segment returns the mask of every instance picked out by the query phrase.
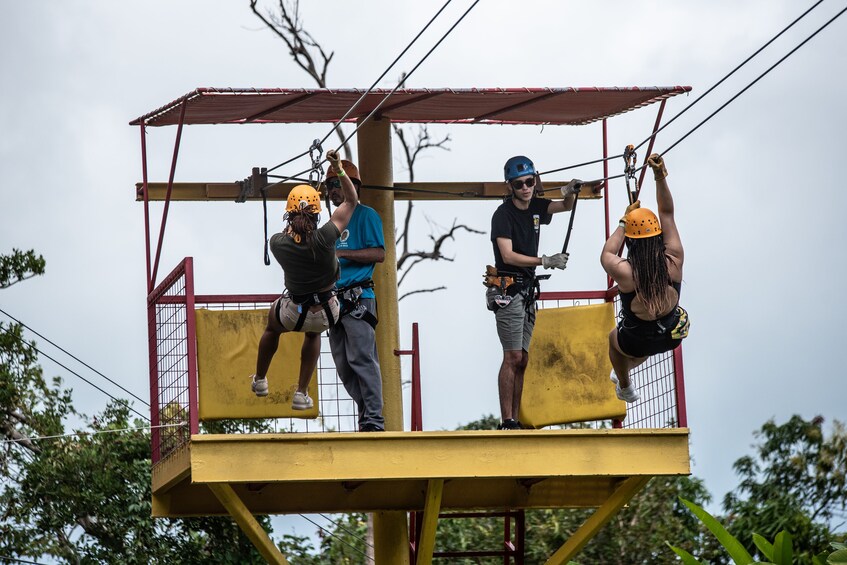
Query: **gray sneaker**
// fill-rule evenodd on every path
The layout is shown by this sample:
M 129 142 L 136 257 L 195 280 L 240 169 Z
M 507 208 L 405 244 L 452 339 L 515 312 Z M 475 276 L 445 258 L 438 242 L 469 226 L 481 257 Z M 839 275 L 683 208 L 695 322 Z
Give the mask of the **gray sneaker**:
M 308 395 L 301 392 L 297 391 L 294 395 L 292 403 L 292 409 L 297 410 L 307 410 L 313 408 L 313 401 Z
M 269 391 L 268 383 L 266 378 L 258 378 L 255 374 L 251 376 L 252 383 L 251 387 L 252 391 L 259 397 L 264 397 L 268 395 L 268 389 Z

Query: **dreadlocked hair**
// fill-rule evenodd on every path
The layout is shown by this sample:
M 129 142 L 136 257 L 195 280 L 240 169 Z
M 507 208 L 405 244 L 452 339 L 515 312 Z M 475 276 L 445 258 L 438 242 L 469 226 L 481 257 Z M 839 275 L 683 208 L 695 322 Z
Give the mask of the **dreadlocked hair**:
M 289 233 L 294 240 L 298 243 L 310 243 L 317 226 L 319 215 L 312 212 L 312 207 L 308 207 L 303 209 L 290 211 L 285 214 L 284 219 L 287 220 Z
M 646 308 L 649 315 L 656 319 L 663 314 L 667 306 L 665 300 L 667 289 L 671 282 L 667 262 L 674 260 L 665 254 L 665 246 L 662 234 L 660 234 L 653 237 L 632 239 L 626 238 L 628 251 L 627 260 L 632 268 L 636 290 Z

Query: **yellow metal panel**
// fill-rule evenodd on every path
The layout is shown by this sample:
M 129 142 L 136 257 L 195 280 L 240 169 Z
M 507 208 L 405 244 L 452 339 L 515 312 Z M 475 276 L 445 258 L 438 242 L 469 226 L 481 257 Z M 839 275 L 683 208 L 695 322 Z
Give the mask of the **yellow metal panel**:
M 190 443 L 187 443 L 182 446 L 157 462 L 152 471 L 152 479 L 151 484 L 153 493 L 167 490 L 190 475 Z
M 423 511 L 428 481 L 424 479 L 356 482 L 344 481 L 329 481 L 262 483 L 236 483 L 230 484 L 253 514 L 283 514 L 328 512 Z M 612 494 L 623 479 L 616 476 L 575 477 L 571 476 L 542 479 L 496 478 L 480 478 L 450 479 L 445 482 L 442 498 L 442 508 L 454 510 L 521 508 L 597 508 Z M 154 517 L 181 517 L 219 515 L 227 513 L 220 503 L 202 483 L 191 484 L 187 479 L 164 493 L 154 495 Z
M 264 559 L 269 563 L 280 565 L 288 565 L 286 558 L 279 550 L 264 530 L 230 486 L 225 484 L 209 485 L 209 488 L 227 510 L 251 542 L 257 549 Z
M 422 526 L 416 561 L 417 565 L 425 565 L 431 563 L 435 544 L 437 526 L 439 514 L 441 510 L 441 504 L 444 481 L 440 479 L 431 479 L 428 484 L 425 507 L 424 509 Z
M 318 414 L 318 385 L 314 374 L 308 391 L 315 403 L 311 410 L 295 411 L 291 409 L 291 401 L 297 386 L 303 333 L 291 332 L 282 334 L 279 346 L 268 373 L 269 395 L 261 398 L 252 393 L 249 378 L 255 371 L 258 344 L 267 322 L 268 310 L 241 310 L 219 311 L 199 309 L 196 313 L 199 401 L 199 415 L 201 420 L 233 418 L 259 418 L 282 417 L 316 418 Z
M 626 415 L 625 403 L 617 399 L 609 379 L 611 368 L 608 352 L 608 334 L 614 327 L 614 303 L 602 304 L 539 310 L 529 354 L 519 418 L 524 424 L 536 427 L 565 423 L 617 418 L 622 418 Z
M 595 511 L 577 531 L 569 538 L 567 542 L 548 559 L 545 565 L 563 565 L 567 563 L 597 534 L 602 527 L 606 525 L 617 512 L 633 498 L 649 481 L 651 477 L 631 477 L 625 481 L 605 503 Z
M 409 550 L 407 516 L 405 512 L 375 512 L 373 516 L 374 532 L 374 565 L 409 565 Z
M 487 431 L 360 434 L 288 434 L 192 435 L 192 479 L 197 482 L 266 482 L 289 481 L 361 481 L 376 480 L 487 477 L 539 478 L 572 475 L 593 476 L 672 475 L 689 473 L 688 429 L 650 430 L 514 430 L 510 433 Z

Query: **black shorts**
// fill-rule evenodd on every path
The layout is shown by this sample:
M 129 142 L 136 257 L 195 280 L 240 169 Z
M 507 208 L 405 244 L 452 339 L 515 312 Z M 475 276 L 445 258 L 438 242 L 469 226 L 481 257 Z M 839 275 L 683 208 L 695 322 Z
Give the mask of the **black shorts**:
M 625 319 L 620 320 L 617 327 L 617 337 L 618 345 L 622 352 L 631 357 L 640 358 L 667 352 L 673 350 L 681 344 L 682 339 L 672 338 L 670 329 L 679 321 L 678 316 L 675 321 L 664 326 L 656 322 L 633 323 Z M 670 320 L 662 320 L 667 322 Z

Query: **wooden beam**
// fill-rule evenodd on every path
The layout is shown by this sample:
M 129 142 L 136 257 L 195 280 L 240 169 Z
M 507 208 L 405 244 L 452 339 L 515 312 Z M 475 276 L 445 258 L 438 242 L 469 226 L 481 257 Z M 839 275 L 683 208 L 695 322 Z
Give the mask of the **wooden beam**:
M 393 186 L 395 200 L 435 201 L 458 200 L 470 201 L 477 200 L 496 200 L 504 197 L 508 189 L 503 182 L 496 182 L 396 182 Z M 171 201 L 235 201 L 240 194 L 240 187 L 235 182 L 227 183 L 182 182 L 173 184 Z M 280 185 L 274 185 L 269 188 L 267 198 L 271 201 L 285 200 L 291 188 L 302 183 L 287 183 Z M 165 199 L 167 183 L 148 183 L 149 201 L 161 201 Z M 545 197 L 555 199 L 561 198 L 558 188 L 567 184 L 569 180 L 545 180 L 546 192 Z M 588 190 L 584 190 L 579 195 L 580 199 L 600 199 L 602 195 Z M 136 200 L 142 202 L 141 183 L 136 183 Z M 246 200 L 261 201 L 261 196 L 251 196 Z M 375 193 L 383 188 L 370 188 Z M 367 190 L 369 185 L 365 184 Z

